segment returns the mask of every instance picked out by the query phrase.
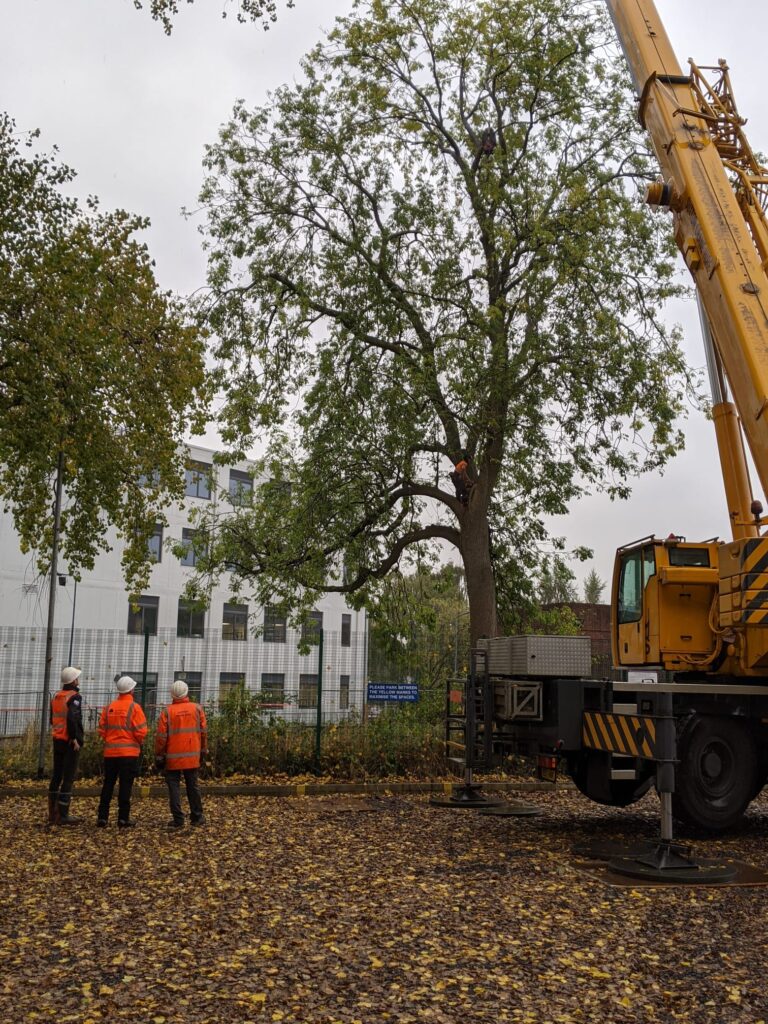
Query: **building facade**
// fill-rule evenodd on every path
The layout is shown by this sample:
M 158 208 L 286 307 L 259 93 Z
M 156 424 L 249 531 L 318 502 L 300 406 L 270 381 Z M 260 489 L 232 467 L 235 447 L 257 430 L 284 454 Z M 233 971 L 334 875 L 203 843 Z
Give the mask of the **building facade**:
M 190 445 L 184 507 L 171 506 L 166 510 L 167 526 L 157 526 L 150 545 L 155 560 L 149 586 L 136 605 L 130 604 L 121 572 L 121 548 L 114 536 L 112 550 L 99 556 L 93 569 L 76 584 L 63 563 L 57 591 L 52 672 L 54 689 L 61 666 L 71 663 L 83 668 L 82 689 L 86 704 L 95 708 L 112 692 L 114 679 L 124 673 L 142 681 L 146 654 L 146 703 L 149 707 L 166 702 L 173 678 L 185 678 L 194 697 L 206 703 L 220 703 L 238 684 L 255 693 L 278 715 L 309 721 L 316 717 L 319 675 L 323 718 L 331 721 L 362 709 L 366 679 L 366 613 L 350 609 L 340 595 L 324 595 L 303 630 L 314 643 L 307 655 L 298 654 L 299 631 L 291 629 L 273 607 L 259 608 L 245 598 L 233 598 L 224 580 L 213 592 L 205 612 L 187 605 L 182 594 L 195 565 L 189 511 L 211 501 L 238 503 L 253 484 L 247 463 L 214 467 L 212 451 Z M 10 515 L 0 513 L 0 735 L 8 733 L 11 718 L 18 724 L 25 710 L 32 716 L 42 692 L 46 636 L 49 578 L 40 578 L 33 555 L 21 553 Z M 181 559 L 168 548 L 172 543 L 186 545 Z M 318 640 L 322 628 L 322 662 Z

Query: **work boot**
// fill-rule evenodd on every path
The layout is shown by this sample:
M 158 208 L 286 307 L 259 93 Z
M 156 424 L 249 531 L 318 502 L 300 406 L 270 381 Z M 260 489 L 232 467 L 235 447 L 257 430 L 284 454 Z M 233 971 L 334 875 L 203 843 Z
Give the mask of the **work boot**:
M 69 815 L 69 805 L 59 802 L 58 807 L 58 819 L 56 824 L 60 826 L 70 826 L 79 825 L 80 823 L 79 819 L 73 818 Z
M 100 819 L 97 819 L 97 827 L 101 828 L 105 828 L 109 825 L 107 819 L 102 818 L 98 818 Z
M 47 823 L 49 826 L 57 824 L 59 816 L 57 799 L 55 795 L 48 795 L 48 818 Z
M 178 829 L 183 829 L 184 825 L 184 821 L 177 821 L 172 819 L 167 822 L 166 827 L 170 831 Z
M 124 829 L 131 828 L 135 827 L 135 822 L 128 820 L 118 820 L 117 824 L 119 829 Z
M 206 821 L 205 817 L 201 816 L 200 818 L 191 820 L 191 825 L 195 827 L 201 827 L 206 825 Z

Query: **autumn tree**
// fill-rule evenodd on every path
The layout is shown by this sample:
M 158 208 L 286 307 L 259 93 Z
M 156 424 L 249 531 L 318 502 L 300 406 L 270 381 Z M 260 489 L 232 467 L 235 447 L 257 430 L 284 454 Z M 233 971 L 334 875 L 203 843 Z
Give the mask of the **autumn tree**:
M 210 300 L 205 312 L 219 339 L 217 351 L 225 400 L 223 435 L 236 453 L 266 439 L 263 473 L 292 486 L 257 490 L 252 504 L 229 510 L 209 527 L 214 540 L 207 569 L 235 568 L 234 585 L 252 588 L 260 599 L 306 604 L 319 589 L 364 594 L 414 550 L 438 541 L 455 550 L 464 568 L 474 637 L 497 632 L 497 607 L 528 586 L 547 515 L 562 514 L 579 494 L 595 486 L 626 497 L 632 475 L 662 466 L 682 442 L 674 424 L 683 400 L 684 363 L 675 336 L 659 320 L 658 309 L 674 289 L 672 251 L 638 201 L 639 187 L 655 173 L 636 126 L 633 101 L 600 4 L 563 0 L 502 4 L 488 0 L 360 0 L 304 62 L 301 82 L 278 89 L 265 106 L 250 110 L 240 103 L 207 154 L 202 202 L 207 212 Z
M 85 210 L 64 191 L 75 175 L 52 155 L 34 154 L 30 137 L 21 138 L 9 116 L 0 116 L 0 499 L 13 518 L 23 550 L 37 550 L 41 571 L 50 565 L 53 527 L 54 482 L 60 469 L 63 497 L 60 538 L 69 571 L 76 575 L 93 566 L 97 552 L 108 547 L 107 528 L 113 524 L 125 542 L 124 569 L 130 589 L 138 592 L 146 583 L 151 565 L 147 541 L 169 500 L 183 495 L 183 453 L 180 446 L 187 429 L 204 424 L 204 343 L 199 330 L 189 323 L 183 305 L 157 287 L 148 250 L 135 236 L 148 222 L 121 211 L 101 213 L 92 199 Z

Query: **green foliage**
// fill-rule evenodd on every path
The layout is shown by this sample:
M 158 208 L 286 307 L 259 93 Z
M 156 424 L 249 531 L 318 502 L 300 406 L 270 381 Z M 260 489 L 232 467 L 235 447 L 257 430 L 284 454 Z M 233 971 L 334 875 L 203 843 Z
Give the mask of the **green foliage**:
M 264 705 L 261 695 L 234 689 L 218 709 L 207 708 L 209 758 L 213 777 L 224 779 L 233 776 L 254 776 L 320 774 L 351 781 L 398 776 L 426 777 L 445 774 L 443 735 L 444 688 L 430 690 L 422 688 L 421 699 L 417 704 L 374 709 L 366 721 L 354 713 L 339 722 L 326 722 L 322 727 L 320 764 L 315 761 L 315 726 L 284 720 Z M 37 762 L 37 733 L 31 727 L 24 737 L 0 743 L 0 781 L 35 777 Z M 91 779 L 101 776 L 103 764 L 103 745 L 95 732 L 89 732 L 79 760 L 79 777 Z M 154 775 L 154 725 L 144 743 L 141 776 Z
M 575 575 L 562 556 L 555 554 L 545 556 L 542 561 L 538 586 L 538 602 L 542 605 L 557 603 L 575 602 L 578 598 L 575 583 Z
M 606 584 L 599 576 L 594 568 L 586 575 L 584 583 L 584 601 L 589 604 L 600 604 Z
M 121 211 L 103 214 L 91 199 L 86 212 L 62 191 L 75 175 L 51 156 L 23 152 L 13 121 L 0 115 L 0 499 L 12 515 L 24 550 L 37 550 L 41 572 L 48 567 L 52 533 L 52 487 L 60 454 L 63 460 L 64 503 L 61 522 L 62 555 L 74 576 L 93 566 L 97 552 L 107 548 L 107 527 L 115 526 L 125 543 L 124 570 L 131 589 L 138 592 L 147 583 L 150 567 L 147 541 L 169 500 L 183 496 L 183 456 L 179 447 L 187 430 L 204 425 L 205 381 L 202 334 L 188 322 L 181 303 L 158 289 L 147 248 L 134 237 L 148 222 Z
M 276 21 L 277 15 L 277 0 L 238 0 L 236 11 L 236 17 L 239 22 L 254 21 L 261 21 L 265 30 L 270 24 Z M 148 0 L 133 0 L 135 9 L 140 10 L 148 6 L 153 19 L 158 21 L 162 24 L 166 34 L 171 34 L 174 19 L 178 13 L 180 0 Z M 294 0 L 285 0 L 285 7 L 291 9 L 294 5 Z M 227 6 L 223 5 L 222 14 L 223 19 L 227 17 Z M 186 4 L 192 4 L 195 0 L 186 0 Z
M 568 564 L 567 557 L 582 559 L 591 555 L 591 551 L 584 549 L 575 549 L 566 556 L 558 551 L 543 556 L 537 566 L 532 570 L 530 580 L 534 585 L 528 594 L 522 587 L 513 605 L 506 607 L 501 617 L 502 633 L 512 635 L 527 633 L 542 635 L 561 635 L 568 636 L 581 635 L 583 631 L 580 621 L 568 604 L 578 601 L 574 573 Z
M 538 635 L 551 636 L 555 635 L 566 636 L 576 636 L 583 635 L 583 628 L 581 623 L 573 610 L 566 605 L 557 605 L 546 608 L 538 607 L 525 622 L 523 632 Z
M 369 679 L 381 681 L 401 681 L 410 678 L 428 689 L 437 687 L 456 671 L 465 673 L 469 645 L 469 613 L 462 571 L 455 566 L 444 566 L 435 572 L 427 562 L 413 574 L 405 576 L 396 570 L 385 580 L 378 595 L 368 608 L 370 626 Z
M 207 209 L 210 295 L 202 310 L 218 339 L 219 380 L 226 399 L 221 426 L 236 455 L 258 438 L 269 438 L 262 472 L 291 484 L 290 491 L 256 493 L 251 506 L 232 510 L 207 525 L 216 541 L 204 570 L 216 576 L 227 563 L 260 599 L 310 607 L 320 589 L 356 592 L 361 603 L 376 595 L 380 579 L 439 539 L 458 549 L 465 569 L 473 635 L 496 632 L 496 604 L 510 615 L 521 595 L 530 599 L 545 521 L 590 487 L 626 497 L 631 476 L 663 466 L 683 441 L 675 426 L 688 380 L 676 333 L 660 323 L 656 311 L 675 291 L 672 243 L 637 200 L 638 187 L 656 171 L 637 129 L 632 95 L 602 4 L 563 0 L 502 4 L 488 0 L 360 1 L 303 63 L 304 79 L 276 91 L 265 106 L 249 111 L 242 102 L 207 153 L 202 205 Z M 465 454 L 473 486 L 466 506 L 458 500 L 447 474 Z

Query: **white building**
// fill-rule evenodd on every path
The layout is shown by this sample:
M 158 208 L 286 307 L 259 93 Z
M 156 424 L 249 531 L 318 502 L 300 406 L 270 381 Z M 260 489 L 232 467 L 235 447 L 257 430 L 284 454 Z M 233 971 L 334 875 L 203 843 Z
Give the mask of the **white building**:
M 141 682 L 146 642 L 147 650 L 147 706 L 166 701 L 173 678 L 185 677 L 192 695 L 204 702 L 218 702 L 242 680 L 249 691 L 260 692 L 281 716 L 315 721 L 320 647 L 314 645 L 307 656 L 297 653 L 298 634 L 269 608 L 260 608 L 230 596 L 224 582 L 212 593 L 210 607 L 204 612 L 190 610 L 182 596 L 195 557 L 190 547 L 183 560 L 170 553 L 168 542 L 190 539 L 189 511 L 226 493 L 237 501 L 239 491 L 253 486 L 246 462 L 229 467 L 214 466 L 212 451 L 190 445 L 185 508 L 173 506 L 166 510 L 168 526 L 158 530 L 150 545 L 156 558 L 149 585 L 136 608 L 130 605 L 122 576 L 120 545 L 99 556 L 92 572 L 86 573 L 76 587 L 64 563 L 57 593 L 51 687 L 55 690 L 60 668 L 71 662 L 83 669 L 82 688 L 86 703 L 95 708 L 112 692 L 115 676 L 128 673 Z M 10 516 L 0 513 L 0 735 L 18 730 L 18 720 L 32 714 L 42 694 L 49 581 L 38 574 L 33 554 L 22 555 Z M 312 618 L 322 630 L 323 650 L 321 689 L 323 720 L 335 720 L 363 706 L 366 663 L 366 614 L 349 608 L 341 595 L 326 595 L 318 603 Z M 254 627 L 264 627 L 255 637 Z

